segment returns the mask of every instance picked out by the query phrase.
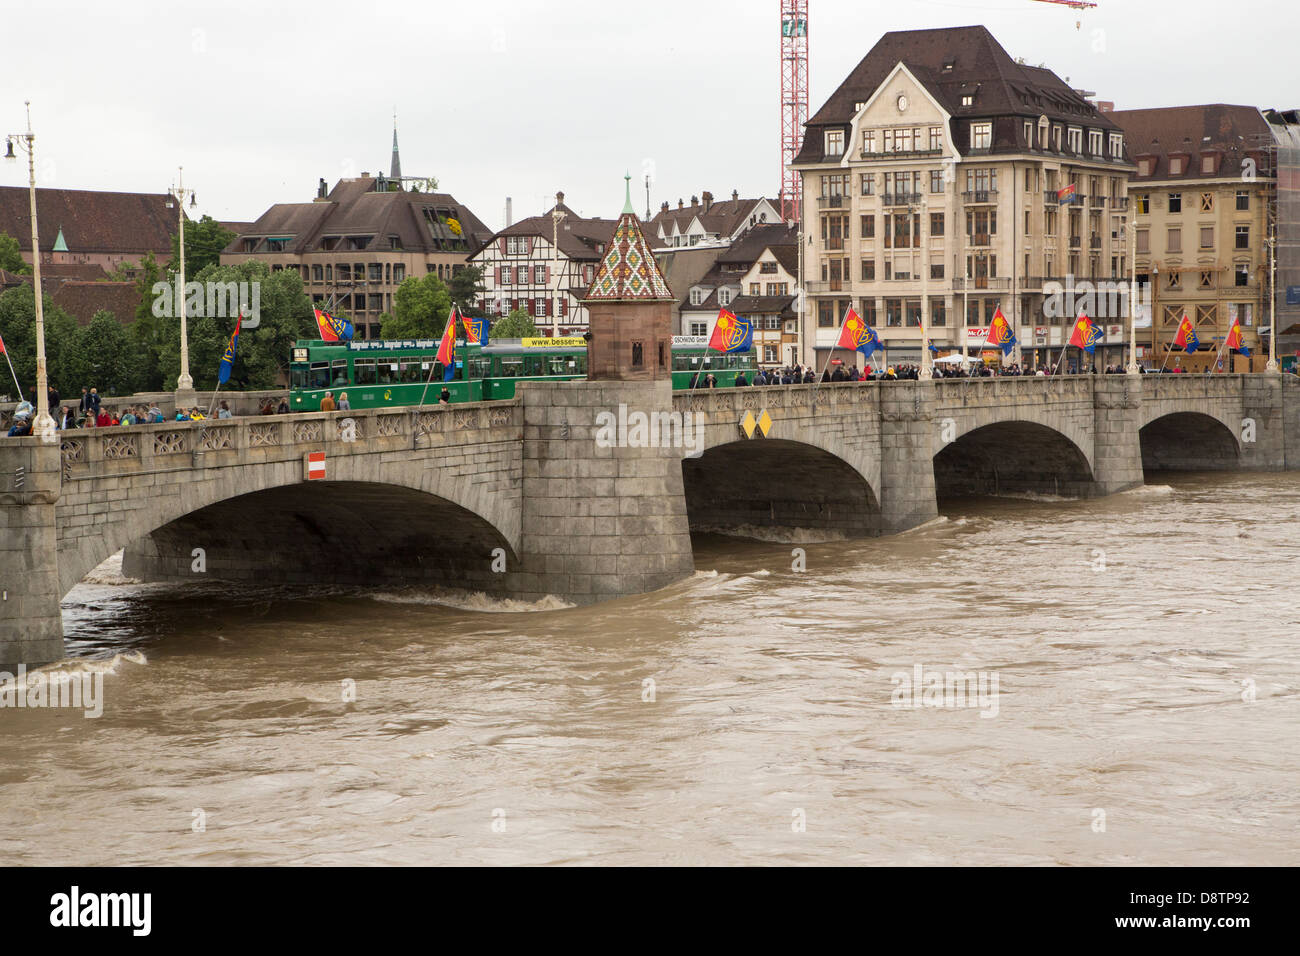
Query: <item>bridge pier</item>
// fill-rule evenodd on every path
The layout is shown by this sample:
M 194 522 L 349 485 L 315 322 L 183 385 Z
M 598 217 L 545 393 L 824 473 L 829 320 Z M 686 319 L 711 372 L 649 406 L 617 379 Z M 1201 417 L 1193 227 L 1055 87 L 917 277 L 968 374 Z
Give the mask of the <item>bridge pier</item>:
M 1105 375 L 1092 378 L 1094 430 L 1093 478 L 1096 495 L 1103 496 L 1140 486 L 1145 482 L 1140 434 L 1142 396 L 1142 376 Z
M 56 505 L 61 490 L 59 445 L 42 445 L 36 438 L 4 439 L 0 447 L 0 670 L 11 672 L 18 664 L 37 665 L 63 658 L 62 629 L 58 572 Z
M 536 599 L 552 594 L 577 605 L 656 590 L 692 574 L 694 569 L 682 475 L 682 447 L 633 447 L 629 434 L 616 434 L 613 445 L 597 438 L 602 412 L 629 423 L 636 412 L 670 414 L 673 410 L 671 382 L 664 380 L 655 382 L 573 382 L 519 385 L 524 421 L 520 569 L 507 575 L 507 591 L 513 596 Z
M 934 410 L 935 400 L 933 382 L 913 382 L 881 385 L 880 398 L 880 482 L 881 532 L 886 534 L 904 531 L 936 518 L 938 514 L 933 462 L 937 439 Z

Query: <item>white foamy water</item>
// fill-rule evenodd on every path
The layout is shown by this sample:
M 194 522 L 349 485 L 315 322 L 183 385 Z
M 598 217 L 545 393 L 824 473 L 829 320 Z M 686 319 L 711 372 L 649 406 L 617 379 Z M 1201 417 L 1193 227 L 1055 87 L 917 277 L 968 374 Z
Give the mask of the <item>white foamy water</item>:
M 753 863 L 1148 865 L 1300 864 L 1300 736 L 1300 615 L 1291 586 L 1300 552 L 1292 526 L 1300 507 L 1300 476 L 1220 475 L 1171 479 L 1162 488 L 1089 501 L 952 501 L 944 519 L 904 536 L 807 545 L 805 572 L 793 570 L 789 544 L 699 537 L 695 575 L 658 593 L 594 606 L 506 614 L 433 596 L 95 584 L 76 589 L 64 605 L 73 667 L 106 667 L 102 718 L 53 711 L 0 711 L 0 849 L 8 863 L 130 864 Z M 898 678 L 924 672 L 997 675 L 997 716 L 969 707 L 894 707 Z M 196 807 L 206 812 L 206 833 L 190 829 Z

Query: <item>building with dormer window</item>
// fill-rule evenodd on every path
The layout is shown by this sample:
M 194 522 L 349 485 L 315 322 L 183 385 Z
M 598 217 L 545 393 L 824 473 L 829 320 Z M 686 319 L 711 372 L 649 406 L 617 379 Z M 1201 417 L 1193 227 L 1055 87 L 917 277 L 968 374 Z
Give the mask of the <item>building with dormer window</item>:
M 891 361 L 920 362 L 923 319 L 934 344 L 944 351 L 979 347 L 999 306 L 1015 327 L 1028 363 L 1048 361 L 1068 339 L 1071 315 L 1051 317 L 1046 298 L 1065 277 L 1094 280 L 1127 277 L 1128 262 L 1121 234 L 1127 217 L 1127 183 L 1132 167 L 1121 127 L 1049 70 L 1014 61 L 984 26 L 886 33 L 806 125 L 804 144 L 793 165 L 802 174 L 807 304 L 804 360 L 821 366 L 832 351 L 850 303 L 880 332 Z M 1106 340 L 1116 349 L 1123 338 L 1117 332 Z

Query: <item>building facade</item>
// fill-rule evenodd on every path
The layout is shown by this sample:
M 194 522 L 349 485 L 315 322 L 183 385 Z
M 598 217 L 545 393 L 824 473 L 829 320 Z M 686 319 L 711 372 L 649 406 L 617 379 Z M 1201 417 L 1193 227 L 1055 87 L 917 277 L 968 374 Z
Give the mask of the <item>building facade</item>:
M 780 215 L 775 205 L 765 198 L 743 199 L 734 189 L 730 200 L 716 201 L 711 192 L 703 191 L 702 198 L 692 196 L 690 206 L 680 199 L 675 210 L 666 202 L 662 203 L 660 210 L 645 226 L 645 233 L 654 251 L 709 246 L 726 247 L 757 225 L 781 223 Z
M 392 312 L 394 292 L 406 278 L 435 274 L 446 280 L 466 265 L 472 252 L 488 239 L 491 231 L 469 210 L 448 194 L 419 192 L 402 188 L 402 182 L 363 173 L 360 177 L 342 180 L 329 192 L 321 179 L 316 200 L 308 203 L 275 204 L 226 247 L 220 259 L 223 265 L 258 259 L 275 271 L 286 269 L 298 271 L 314 304 L 347 315 L 354 323 L 357 339 L 378 338 L 383 314 Z
M 490 237 L 472 257 L 473 264 L 484 267 L 484 292 L 480 304 L 488 316 L 503 316 L 514 310 L 526 310 L 542 333 L 557 336 L 582 335 L 589 327 L 589 313 L 583 301 L 597 273 L 617 221 L 610 219 L 584 219 L 564 204 L 564 193 L 558 192 L 555 206 L 543 215 L 520 220 Z
M 1234 320 L 1239 320 L 1246 345 L 1260 357 L 1260 329 L 1269 322 L 1269 256 L 1267 242 L 1276 193 L 1272 130 L 1256 107 L 1218 104 L 1121 111 L 1110 114 L 1126 131 L 1136 166 L 1128 191 L 1134 219 L 1138 281 L 1150 284 L 1150 310 L 1145 309 L 1138 337 L 1139 359 L 1163 366 L 1184 314 L 1192 321 L 1203 349 L 1199 356 L 1176 355 L 1177 365 L 1195 370 L 1209 369 Z
M 998 307 L 1014 325 L 1026 364 L 1040 364 L 1060 355 L 1075 316 L 1060 293 L 1071 284 L 1122 281 L 1128 274 L 1123 237 L 1128 209 L 1127 183 L 1132 166 L 1123 129 L 1049 70 L 1015 62 L 983 26 L 887 33 L 807 124 L 804 145 L 794 164 L 802 175 L 807 305 L 804 360 L 821 366 L 830 356 L 850 304 L 879 331 L 890 361 L 922 362 L 922 321 L 940 352 L 978 349 Z M 1101 315 L 1109 350 L 1118 356 L 1124 334 L 1120 318 Z

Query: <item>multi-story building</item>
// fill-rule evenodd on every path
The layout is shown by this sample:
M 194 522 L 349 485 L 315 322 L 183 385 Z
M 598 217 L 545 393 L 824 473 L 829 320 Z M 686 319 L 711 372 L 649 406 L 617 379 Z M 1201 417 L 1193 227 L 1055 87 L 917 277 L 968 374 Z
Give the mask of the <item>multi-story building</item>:
M 315 304 L 346 314 L 353 320 L 358 338 L 378 338 L 383 314 L 392 312 L 395 289 L 407 278 L 433 273 L 447 279 L 466 265 L 471 253 L 487 240 L 491 231 L 469 210 L 450 195 L 403 189 L 403 180 L 365 174 L 341 181 L 330 191 L 322 178 L 315 201 L 274 205 L 226 247 L 221 256 L 223 265 L 256 259 L 267 263 L 273 272 L 289 268 L 301 272 L 305 288 Z
M 679 198 L 676 210 L 664 201 L 659 212 L 646 224 L 645 233 L 654 251 L 702 246 L 728 246 L 755 226 L 767 223 L 774 224 L 781 222 L 777 208 L 766 198 L 742 199 L 734 189 L 730 201 L 715 201 L 711 192 L 704 191 L 701 198 L 693 196 L 689 207 Z
M 490 237 L 474 254 L 471 261 L 484 268 L 484 293 L 481 302 L 488 315 L 501 316 L 519 308 L 527 311 L 541 331 L 554 336 L 580 335 L 588 329 L 589 319 L 583 300 L 593 280 L 617 220 L 581 217 L 564 204 L 564 192 L 558 192 L 555 207 L 540 216 L 524 218 Z
M 36 193 L 42 265 L 60 264 L 92 266 L 108 271 L 120 266 L 132 266 L 150 252 L 161 266 L 170 261 L 172 236 L 178 231 L 178 220 L 173 201 L 167 194 L 145 194 L 64 189 L 37 188 Z M 32 261 L 29 188 L 25 187 L 0 187 L 0 230 L 18 241 L 22 257 L 29 265 Z
M 809 238 L 804 267 L 808 305 L 804 359 L 821 365 L 829 356 L 850 303 L 881 333 L 890 361 L 921 361 L 923 318 L 933 343 L 945 351 L 979 346 L 998 307 L 1016 327 L 1026 362 L 1043 361 L 1067 342 L 1073 314 L 1064 314 L 1053 282 L 1106 280 L 1125 276 L 1128 264 L 1121 235 L 1127 210 L 1126 184 L 1132 167 L 1122 128 L 1049 70 L 1014 61 L 983 26 L 886 33 L 807 124 L 803 146 L 794 164 L 803 177 L 803 229 Z M 1123 328 L 1113 324 L 1109 338 L 1117 351 Z
M 1200 371 L 1210 367 L 1233 321 L 1239 319 L 1245 340 L 1258 360 L 1260 354 L 1258 332 L 1268 321 L 1269 256 L 1266 242 L 1275 193 L 1273 135 L 1267 120 L 1256 107 L 1218 104 L 1118 111 L 1109 115 L 1125 130 L 1136 167 L 1128 193 L 1134 220 L 1138 282 L 1150 282 L 1150 314 L 1154 319 L 1138 332 L 1139 359 L 1163 365 L 1184 314 L 1193 322 L 1203 350 L 1198 356 L 1178 356 L 1180 366 Z

